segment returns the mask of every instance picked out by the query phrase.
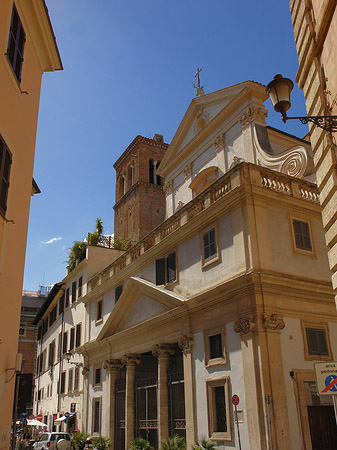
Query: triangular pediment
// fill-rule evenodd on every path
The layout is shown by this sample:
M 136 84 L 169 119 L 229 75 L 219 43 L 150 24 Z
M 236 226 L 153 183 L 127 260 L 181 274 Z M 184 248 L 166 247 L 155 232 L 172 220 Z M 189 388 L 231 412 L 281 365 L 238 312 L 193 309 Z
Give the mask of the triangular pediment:
M 171 171 L 175 164 L 188 154 L 188 148 L 193 146 L 192 144 L 203 137 L 216 121 L 222 117 L 225 110 L 229 108 L 238 98 L 245 97 L 243 91 L 252 91 L 265 101 L 267 97 L 264 86 L 252 81 L 246 81 L 193 99 L 192 100 L 161 162 L 159 170 L 160 175 L 164 177 Z
M 110 315 L 99 334 L 96 340 L 100 340 L 144 322 L 177 307 L 181 306 L 185 299 L 183 297 L 155 284 L 137 277 L 131 277 L 126 287 Z

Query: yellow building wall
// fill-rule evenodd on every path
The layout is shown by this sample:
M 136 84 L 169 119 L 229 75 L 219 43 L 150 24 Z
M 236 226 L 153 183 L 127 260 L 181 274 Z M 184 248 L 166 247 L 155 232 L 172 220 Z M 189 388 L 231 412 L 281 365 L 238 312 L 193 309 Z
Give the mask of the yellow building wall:
M 15 369 L 18 346 L 18 336 L 27 232 L 33 172 L 35 144 L 42 73 L 47 70 L 53 70 L 62 68 L 50 23 L 42 0 L 33 0 L 29 2 L 17 0 L 15 4 L 26 35 L 26 39 L 20 86 L 6 56 L 13 4 L 13 0 L 1 0 L 0 5 L 0 133 L 13 156 L 10 177 L 10 184 L 8 192 L 6 217 L 0 216 L 0 302 L 1 306 L 0 323 L 0 449 L 9 448 L 9 444 L 15 379 Z M 47 40 L 50 47 L 48 51 L 42 48 L 47 45 Z M 54 60 L 50 65 L 47 60 Z

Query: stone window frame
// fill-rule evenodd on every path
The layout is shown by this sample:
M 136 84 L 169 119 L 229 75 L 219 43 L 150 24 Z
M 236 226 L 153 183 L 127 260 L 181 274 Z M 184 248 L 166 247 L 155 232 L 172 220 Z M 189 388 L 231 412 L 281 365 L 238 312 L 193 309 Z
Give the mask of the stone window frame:
M 304 347 L 304 359 L 307 361 L 332 361 L 333 359 L 329 331 L 329 327 L 327 322 L 319 322 L 302 320 L 301 323 L 302 334 Z M 308 343 L 306 330 L 307 328 L 316 329 L 325 331 L 326 343 L 327 343 L 328 355 L 314 355 L 309 353 Z
M 224 376 L 219 378 L 213 379 L 206 379 L 207 400 L 208 416 L 209 438 L 216 441 L 232 441 L 232 417 L 230 395 L 230 376 Z M 227 430 L 226 432 L 219 432 L 215 431 L 216 413 L 214 394 L 214 387 L 224 387 L 225 395 Z
M 102 397 L 100 396 L 98 397 L 93 397 L 92 400 L 92 432 L 91 434 L 95 436 L 100 436 L 101 432 L 102 417 Z M 98 427 L 98 431 L 94 431 L 95 417 L 95 407 L 96 403 L 99 403 L 99 415 L 98 420 L 99 422 Z
M 101 388 L 102 386 L 102 364 L 98 364 L 94 366 L 93 367 L 93 383 L 92 381 L 93 388 Z M 99 382 L 96 382 L 96 372 L 99 368 L 100 372 L 100 377 Z
M 293 252 L 298 254 L 305 255 L 312 257 L 316 257 L 315 247 L 314 242 L 312 230 L 311 222 L 307 217 L 305 218 L 301 216 L 290 214 L 289 215 L 289 224 L 291 232 L 292 242 L 293 248 Z M 300 221 L 308 224 L 310 240 L 312 249 L 310 250 L 302 249 L 297 247 L 296 244 L 295 234 L 293 221 L 295 220 Z
M 5 55 L 7 59 L 15 77 L 15 78 L 20 86 L 21 80 L 23 63 L 24 59 L 24 52 L 26 40 L 26 33 L 23 26 L 21 19 L 16 6 L 13 1 L 13 4 L 9 34 L 7 48 Z M 17 21 L 17 28 L 16 33 L 14 33 L 14 21 Z
M 211 265 L 215 263 L 220 261 L 220 257 L 219 236 L 218 223 L 217 221 L 215 222 L 210 224 L 206 227 L 200 231 L 200 238 L 201 256 L 201 260 L 202 270 L 203 270 L 207 268 Z M 203 238 L 205 233 L 210 232 L 213 228 L 215 229 L 216 249 L 216 253 L 217 254 L 212 257 L 211 257 L 206 261 L 205 262 L 204 251 L 204 245 Z
M 97 299 L 95 303 L 95 325 L 98 325 L 102 323 L 103 321 L 103 308 L 104 304 L 103 297 Z M 101 316 L 102 317 L 98 318 L 98 303 L 101 302 Z
M 218 365 L 227 365 L 228 359 L 226 348 L 226 328 L 227 327 L 223 326 L 215 328 L 206 330 L 205 329 L 203 334 L 204 336 L 204 341 L 205 363 L 205 367 L 210 367 Z M 219 334 L 221 334 L 222 347 L 223 351 L 222 353 L 222 357 L 212 358 L 210 356 L 211 352 L 210 351 L 210 337 Z

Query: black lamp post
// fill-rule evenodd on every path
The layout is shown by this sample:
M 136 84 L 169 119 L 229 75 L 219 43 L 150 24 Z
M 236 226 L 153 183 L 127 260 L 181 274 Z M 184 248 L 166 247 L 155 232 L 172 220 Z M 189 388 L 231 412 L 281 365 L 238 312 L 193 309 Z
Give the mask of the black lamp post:
M 290 119 L 298 119 L 304 124 L 311 122 L 323 129 L 330 132 L 337 132 L 337 116 L 327 115 L 329 116 L 310 116 L 288 117 L 286 113 L 291 106 L 290 95 L 293 88 L 293 83 L 290 79 L 286 78 L 279 74 L 277 74 L 271 82 L 266 86 L 266 91 L 269 96 L 275 111 L 280 112 L 282 117 L 283 123 Z
M 72 354 L 69 350 L 67 353 L 66 351 L 66 358 L 69 364 L 72 364 L 76 366 L 77 367 L 83 367 L 83 363 L 79 362 L 74 362 L 70 361 Z

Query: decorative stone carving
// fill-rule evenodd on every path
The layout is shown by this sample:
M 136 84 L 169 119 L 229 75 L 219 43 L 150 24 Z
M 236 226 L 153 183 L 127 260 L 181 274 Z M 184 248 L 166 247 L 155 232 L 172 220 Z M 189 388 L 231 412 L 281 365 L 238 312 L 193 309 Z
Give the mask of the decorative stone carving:
M 229 168 L 230 169 L 244 161 L 244 159 L 240 157 L 236 156 L 235 157 L 234 155 L 233 160 Z
M 140 363 L 141 362 L 140 357 L 140 355 L 136 354 L 129 354 L 125 355 L 122 361 L 125 365 L 135 365 Z
M 184 353 L 192 351 L 193 345 L 193 336 L 191 335 L 184 335 L 180 337 L 178 343 L 179 348 L 181 348 Z
M 167 194 L 165 195 L 169 195 L 173 190 L 174 185 L 174 181 L 172 180 L 168 180 L 170 181 L 165 181 L 163 188 L 165 193 Z
M 281 317 L 280 317 L 276 314 L 270 314 L 272 315 L 268 316 L 265 314 L 263 314 L 262 319 L 262 321 L 264 328 L 271 330 L 281 330 L 285 327 L 285 323 Z
M 234 331 L 238 333 L 240 333 L 240 335 L 245 335 L 249 333 L 251 333 L 255 331 L 255 324 L 251 316 L 241 316 L 234 324 Z
M 172 348 L 171 344 L 156 344 L 152 351 L 152 355 L 159 358 L 162 357 L 166 357 L 170 355 L 174 354 L 174 350 Z
M 225 141 L 225 133 L 222 133 L 215 139 L 213 144 L 215 147 L 217 152 L 222 151 L 220 150 L 224 149 Z
M 253 107 L 248 107 L 246 111 L 238 120 L 241 123 L 242 129 L 255 120 L 265 123 L 265 118 L 267 117 L 268 113 L 264 108 L 260 107 L 256 107 L 252 106 Z
M 197 110 L 196 113 L 196 117 L 198 118 L 202 116 L 203 116 L 204 109 L 201 105 Z
M 123 366 L 124 365 L 121 359 L 114 359 L 110 360 L 106 360 L 103 365 L 103 367 L 108 373 L 113 371 L 121 369 Z
M 187 164 L 183 169 L 183 171 L 185 175 L 185 179 L 190 178 L 192 175 L 192 171 L 193 163 L 191 162 Z
M 184 202 L 180 201 L 179 201 L 177 206 L 175 210 L 176 212 L 180 210 L 185 205 Z
M 88 367 L 83 367 L 82 372 L 83 377 L 87 379 L 89 376 L 89 372 L 90 372 Z

